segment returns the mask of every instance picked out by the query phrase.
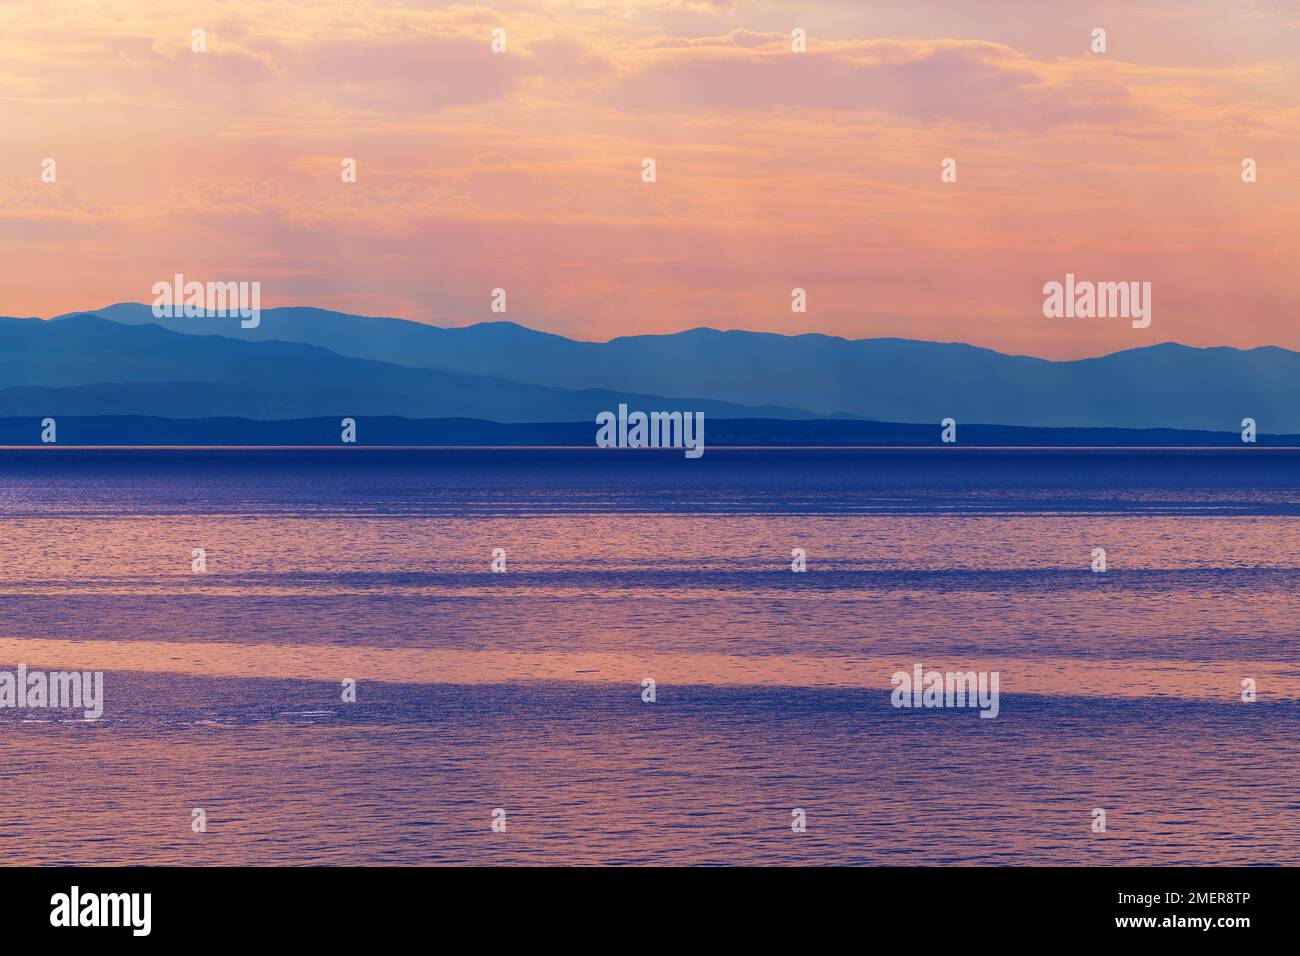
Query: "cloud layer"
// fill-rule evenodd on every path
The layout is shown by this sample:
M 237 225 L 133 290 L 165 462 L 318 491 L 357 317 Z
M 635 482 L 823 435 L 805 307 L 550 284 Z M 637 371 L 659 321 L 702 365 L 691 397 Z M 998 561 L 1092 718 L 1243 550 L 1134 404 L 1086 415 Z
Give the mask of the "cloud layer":
M 959 340 L 1053 357 L 1093 354 L 1155 341 L 1300 347 L 1300 68 L 1300 13 L 1291 2 L 1075 4 L 1064 14 L 1027 1 L 1001 5 L 998 19 L 958 2 L 897 3 L 517 2 L 495 6 L 364 2 L 82 2 L 0 5 L 0 261 L 1 313 L 46 315 L 123 300 L 146 300 L 153 281 L 173 275 L 262 281 L 265 305 L 311 304 L 454 325 L 488 319 L 491 289 L 509 290 L 509 319 L 591 339 L 701 325 Z M 1086 278 L 1153 282 L 1153 326 L 1043 319 L 1041 286 L 1070 272 Z M 808 312 L 790 312 L 790 289 L 807 289 Z M 1257 160 L 1258 183 L 1241 182 L 1242 158 Z M 342 159 L 356 159 L 357 183 L 340 181 Z M 957 182 L 940 182 L 940 162 L 956 159 Z M 1106 29 L 1107 52 L 1090 51 L 1093 28 Z M 657 182 L 640 181 L 645 157 L 656 160 Z M 791 50 L 794 28 L 807 31 L 807 52 Z M 57 161 L 57 182 L 41 181 L 44 159 Z M 506 52 L 492 51 L 492 30 L 505 30 Z M 192 50 L 196 28 L 204 31 L 205 52 Z

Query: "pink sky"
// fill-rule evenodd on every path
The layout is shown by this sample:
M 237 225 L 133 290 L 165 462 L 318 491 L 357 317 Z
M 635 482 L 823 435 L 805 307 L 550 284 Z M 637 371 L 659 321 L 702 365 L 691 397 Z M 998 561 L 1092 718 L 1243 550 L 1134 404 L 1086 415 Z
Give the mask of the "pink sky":
M 787 3 L 713 0 L 557 0 L 480 6 L 436 3 L 140 0 L 6 0 L 0 21 L 0 314 L 46 316 L 123 301 L 150 301 L 152 284 L 180 272 L 193 279 L 261 281 L 263 306 L 310 305 L 458 326 L 498 318 L 592 340 L 701 326 L 961 341 L 1050 357 L 1093 355 L 1154 342 L 1300 346 L 1300 1 L 1044 3 L 1034 0 Z M 1153 325 L 1138 331 L 1122 320 L 1044 319 L 1042 286 L 1070 272 L 1082 279 L 1152 282 Z M 508 290 L 508 314 L 489 312 L 494 287 Z M 790 290 L 807 289 L 808 313 L 791 313 Z M 1107 30 L 1107 53 L 1089 52 L 1093 27 Z M 358 182 L 340 182 L 342 158 L 357 159 Z M 939 181 L 944 157 L 957 159 L 957 183 Z M 656 159 L 658 182 L 640 182 L 642 158 Z M 1241 182 L 1242 158 L 1257 160 L 1258 183 Z M 808 52 L 791 52 L 793 28 L 807 30 Z M 506 29 L 507 52 L 490 50 L 492 28 Z M 56 159 L 57 183 L 41 182 L 43 159 Z M 206 52 L 191 51 L 193 28 L 206 30 Z

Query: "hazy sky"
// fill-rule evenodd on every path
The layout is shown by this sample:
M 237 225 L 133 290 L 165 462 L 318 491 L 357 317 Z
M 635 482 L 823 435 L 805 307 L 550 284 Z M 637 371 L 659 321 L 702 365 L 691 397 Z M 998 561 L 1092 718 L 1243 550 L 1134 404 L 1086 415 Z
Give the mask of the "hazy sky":
M 122 301 L 150 301 L 153 282 L 171 278 L 261 281 L 263 306 L 304 304 L 453 325 L 502 318 L 582 338 L 711 327 L 956 340 L 1051 357 L 1091 355 L 1158 341 L 1300 347 L 1300 0 L 1057 3 L 1040 0 L 780 3 L 715 0 L 582 0 L 475 5 L 353 0 L 190 2 L 186 0 L 5 0 L 0 5 L 0 314 L 45 316 Z M 1042 286 L 1070 272 L 1085 280 L 1152 282 L 1152 327 L 1137 331 L 1122 319 L 1044 319 Z M 489 312 L 494 287 L 507 289 L 507 315 Z M 791 313 L 791 288 L 807 289 L 808 312 Z M 944 157 L 957 160 L 957 183 L 939 181 Z M 357 160 L 358 182 L 341 182 L 342 158 Z M 1257 160 L 1258 182 L 1242 183 L 1242 158 Z M 644 157 L 656 160 L 657 182 L 640 181 Z M 807 31 L 807 52 L 791 51 L 793 28 Z M 1106 53 L 1089 51 L 1096 27 L 1106 29 Z M 43 159 L 56 160 L 57 182 L 41 182 Z M 494 27 L 506 30 L 506 53 L 490 49 Z M 206 30 L 206 53 L 191 50 L 193 29 Z

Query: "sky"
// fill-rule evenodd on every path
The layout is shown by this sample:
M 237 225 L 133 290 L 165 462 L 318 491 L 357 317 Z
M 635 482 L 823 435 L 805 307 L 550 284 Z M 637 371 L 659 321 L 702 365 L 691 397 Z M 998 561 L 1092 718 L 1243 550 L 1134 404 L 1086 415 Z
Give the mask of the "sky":
M 454 326 L 503 319 L 585 340 L 709 327 L 958 341 L 1055 359 L 1093 355 L 1170 340 L 1201 346 L 1300 345 L 1300 0 L 1081 2 L 930 0 L 792 3 L 713 0 L 536 0 L 488 5 L 352 0 L 6 0 L 0 4 L 0 314 L 44 317 L 126 301 L 152 301 L 152 284 L 172 278 L 261 282 L 263 306 L 308 305 Z M 1045 318 L 1043 286 L 1070 273 L 1081 280 L 1151 282 L 1151 327 L 1136 330 L 1127 319 Z M 806 312 L 791 311 L 791 289 L 806 290 Z M 491 312 L 494 288 L 506 289 L 506 313 Z M 956 182 L 941 181 L 944 159 L 955 159 Z M 1242 182 L 1243 159 L 1255 160 L 1256 182 Z M 343 182 L 343 160 L 356 160 L 356 182 Z M 806 51 L 791 49 L 794 29 L 806 31 Z M 643 159 L 655 160 L 655 182 L 643 182 Z M 1106 52 L 1092 50 L 1096 28 L 1105 29 Z M 504 30 L 505 51 L 493 51 L 493 30 Z

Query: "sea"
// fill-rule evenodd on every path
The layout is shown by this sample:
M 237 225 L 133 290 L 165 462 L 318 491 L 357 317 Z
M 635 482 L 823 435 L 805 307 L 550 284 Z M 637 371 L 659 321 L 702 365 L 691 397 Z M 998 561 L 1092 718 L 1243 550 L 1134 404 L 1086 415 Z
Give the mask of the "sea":
M 0 448 L 0 672 L 103 672 L 102 714 L 0 702 L 0 859 L 9 864 L 702 864 L 707 865 L 1300 864 L 1300 449 L 711 448 L 693 461 L 676 449 L 88 448 Z M 998 674 L 997 716 L 969 706 L 898 706 L 897 675 L 920 672 Z

